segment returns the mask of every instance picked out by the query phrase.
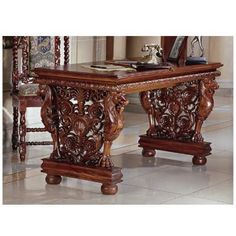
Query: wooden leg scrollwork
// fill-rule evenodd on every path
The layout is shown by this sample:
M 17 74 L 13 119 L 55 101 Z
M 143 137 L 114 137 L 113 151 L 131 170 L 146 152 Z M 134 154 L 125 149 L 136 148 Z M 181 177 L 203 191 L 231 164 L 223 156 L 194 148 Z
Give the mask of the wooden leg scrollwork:
M 206 156 L 209 155 L 211 150 L 210 143 L 204 142 L 201 133 L 201 129 L 203 122 L 208 116 L 212 110 L 214 105 L 213 97 L 215 89 L 219 87 L 214 79 L 215 78 L 205 78 L 198 81 L 192 81 L 177 85 L 171 88 L 166 88 L 143 92 L 140 93 L 141 104 L 148 115 L 149 125 L 146 135 L 140 136 L 139 144 L 143 149 L 143 156 L 155 156 L 155 149 L 163 150 L 193 155 L 193 164 L 198 165 L 202 165 L 206 163 Z
M 52 134 L 53 142 L 53 151 L 49 159 L 43 159 L 42 171 L 47 173 L 46 183 L 59 183 L 59 176 L 63 176 L 74 177 L 98 182 L 102 183 L 101 191 L 105 194 L 115 194 L 118 189 L 116 184 L 120 182 L 122 177 L 121 169 L 113 166 L 111 159 L 110 151 L 112 143 L 118 136 L 123 127 L 123 111 L 127 101 L 122 94 L 114 92 L 110 92 L 58 86 L 51 86 L 46 88 L 46 92 L 43 106 L 41 112 L 42 120 L 47 130 Z

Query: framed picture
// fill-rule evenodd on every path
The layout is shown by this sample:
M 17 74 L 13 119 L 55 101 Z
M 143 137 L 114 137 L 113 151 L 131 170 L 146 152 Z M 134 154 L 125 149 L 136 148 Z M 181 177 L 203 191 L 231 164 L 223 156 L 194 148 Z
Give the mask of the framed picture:
M 180 56 L 182 51 L 183 51 L 184 47 L 186 47 L 186 44 L 187 36 L 177 36 L 170 51 L 169 55 L 167 59 L 167 61 L 178 62 Z

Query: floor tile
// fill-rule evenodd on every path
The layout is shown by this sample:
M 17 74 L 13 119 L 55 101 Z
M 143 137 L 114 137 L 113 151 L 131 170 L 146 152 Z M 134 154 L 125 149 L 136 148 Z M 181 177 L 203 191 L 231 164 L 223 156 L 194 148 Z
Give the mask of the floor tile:
M 218 129 L 207 133 L 205 134 L 204 135 L 205 140 L 212 143 L 211 146 L 213 150 L 228 151 L 233 151 L 233 131 L 232 127 L 227 127 L 223 129 Z
M 192 196 L 206 199 L 216 201 L 221 201 L 229 204 L 233 204 L 233 180 L 231 179 L 229 180 L 224 182 L 208 188 L 196 192 L 190 195 Z
M 208 157 L 206 168 L 211 171 L 215 171 L 228 174 L 233 175 L 233 152 L 227 151 L 220 151 L 218 152 L 214 151 L 214 153 Z
M 215 201 L 204 199 L 192 197 L 186 196 L 181 196 L 183 197 L 178 197 L 172 200 L 167 201 L 161 204 L 171 205 L 172 204 L 176 205 L 178 204 L 183 205 L 187 205 L 187 204 L 191 205 L 195 205 L 199 204 L 204 205 L 221 205 L 224 203 L 216 201 Z
M 163 191 L 157 191 L 123 184 L 119 184 L 119 190 L 117 194 L 113 196 L 108 196 L 101 194 L 100 189 L 101 184 L 87 181 L 65 178 L 60 185 L 47 185 L 44 179 L 45 175 L 40 175 L 9 184 L 4 184 L 3 188 L 4 190 L 4 204 L 74 204 L 158 204 L 164 201 L 175 198 L 180 195 Z
M 125 183 L 126 184 L 144 187 L 156 190 L 166 191 L 181 194 L 188 194 L 204 188 L 209 187 L 214 184 L 222 182 L 231 178 L 231 175 L 217 172 L 209 171 L 205 171 L 205 169 L 193 166 L 192 168 L 179 166 L 171 166 L 159 169 L 154 173 L 147 174 L 137 178 L 128 179 Z

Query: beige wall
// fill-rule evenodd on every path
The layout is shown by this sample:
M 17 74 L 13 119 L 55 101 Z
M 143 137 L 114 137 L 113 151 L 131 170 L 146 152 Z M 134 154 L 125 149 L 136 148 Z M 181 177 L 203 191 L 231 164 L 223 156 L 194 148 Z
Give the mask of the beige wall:
M 70 50 L 71 54 L 71 63 L 79 63 L 105 60 L 106 56 L 106 37 L 104 36 L 73 36 L 75 37 L 70 37 L 71 39 L 71 46 Z M 114 39 L 114 59 L 124 59 L 126 56 L 126 36 L 115 36 Z
M 104 36 L 95 37 L 93 36 L 74 36 L 70 37 L 71 42 L 70 47 L 70 57 L 71 55 L 70 63 L 81 63 L 85 62 L 98 61 L 105 60 L 106 56 L 106 37 Z
M 126 58 L 126 36 L 115 36 L 114 39 L 114 59 L 122 59 Z
M 231 36 L 219 36 L 217 37 L 209 37 L 209 61 L 216 62 L 220 62 L 225 65 L 221 69 L 220 67 L 221 75 L 219 79 L 218 82 L 221 88 L 233 88 L 233 37 Z

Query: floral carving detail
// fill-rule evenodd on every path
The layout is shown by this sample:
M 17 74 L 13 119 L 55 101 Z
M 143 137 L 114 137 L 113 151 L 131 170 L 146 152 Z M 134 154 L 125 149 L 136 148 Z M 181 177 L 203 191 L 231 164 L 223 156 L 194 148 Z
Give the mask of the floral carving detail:
M 194 131 L 194 127 L 196 118 L 196 114 L 199 101 L 199 81 L 193 81 L 180 84 L 171 88 L 166 88 L 144 92 L 140 92 L 140 97 L 141 103 L 144 109 L 147 113 L 149 117 L 149 124 L 150 126 L 146 135 L 179 140 L 187 140 L 191 139 Z
M 53 142 L 57 143 L 57 151 L 54 151 L 51 157 L 57 159 L 57 161 L 61 161 L 76 164 L 80 164 L 92 166 L 98 165 L 102 155 L 101 149 L 103 145 L 104 135 L 104 124 L 105 120 L 104 103 L 104 99 L 107 93 L 103 91 L 87 90 L 68 87 L 54 86 L 46 91 L 46 95 L 42 109 L 42 113 L 43 121 L 47 130 L 54 134 Z

